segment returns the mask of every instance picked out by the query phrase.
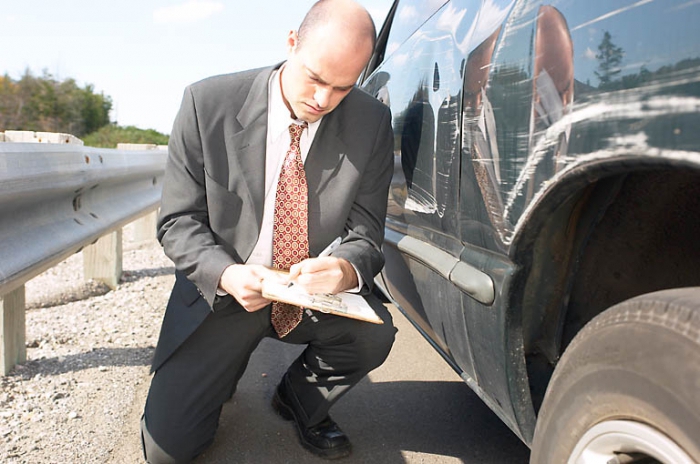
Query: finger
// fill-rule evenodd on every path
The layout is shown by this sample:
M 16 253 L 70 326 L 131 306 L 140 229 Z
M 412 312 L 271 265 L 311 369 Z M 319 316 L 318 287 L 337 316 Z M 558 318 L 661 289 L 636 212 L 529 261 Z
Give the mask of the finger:
M 322 257 L 320 258 L 313 258 L 307 259 L 298 264 L 302 266 L 301 267 L 302 273 L 309 274 L 323 272 L 333 268 L 336 264 L 337 258 L 327 257 Z
M 297 278 L 302 274 L 303 270 L 304 261 L 301 262 L 294 265 L 292 265 L 289 271 L 288 280 L 289 282 L 296 281 Z

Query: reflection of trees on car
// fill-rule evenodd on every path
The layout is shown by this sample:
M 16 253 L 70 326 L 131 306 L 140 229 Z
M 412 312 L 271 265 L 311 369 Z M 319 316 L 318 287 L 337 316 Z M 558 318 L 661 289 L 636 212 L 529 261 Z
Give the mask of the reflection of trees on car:
M 594 71 L 600 82 L 600 87 L 604 88 L 612 82 L 621 72 L 621 65 L 624 54 L 624 50 L 613 43 L 611 35 L 608 31 L 605 31 L 601 42 L 598 47 L 599 53 L 595 56 L 599 62 L 598 71 Z

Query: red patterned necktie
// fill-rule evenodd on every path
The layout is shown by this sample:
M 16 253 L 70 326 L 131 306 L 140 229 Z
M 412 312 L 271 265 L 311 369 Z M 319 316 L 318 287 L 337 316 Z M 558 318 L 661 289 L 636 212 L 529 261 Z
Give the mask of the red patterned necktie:
M 291 124 L 289 128 L 291 143 L 283 164 L 278 181 L 275 204 L 273 234 L 273 268 L 287 270 L 293 265 L 309 257 L 308 234 L 308 191 L 302 158 L 300 150 L 300 141 L 301 135 L 307 124 Z M 302 319 L 302 308 L 281 302 L 273 302 L 271 317 L 271 322 L 279 337 L 283 337 L 296 327 Z

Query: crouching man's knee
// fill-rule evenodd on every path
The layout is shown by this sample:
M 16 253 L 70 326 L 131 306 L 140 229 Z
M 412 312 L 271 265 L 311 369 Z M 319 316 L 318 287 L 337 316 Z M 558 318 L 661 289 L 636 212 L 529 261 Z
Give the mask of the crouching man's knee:
M 159 443 L 153 437 L 147 427 L 145 415 L 141 419 L 141 430 L 142 448 L 146 462 L 150 464 L 182 464 L 189 463 L 209 445 L 211 441 L 203 445 L 199 444 L 191 443 L 186 440 L 167 440 L 171 443 Z M 176 447 L 173 442 L 177 443 Z

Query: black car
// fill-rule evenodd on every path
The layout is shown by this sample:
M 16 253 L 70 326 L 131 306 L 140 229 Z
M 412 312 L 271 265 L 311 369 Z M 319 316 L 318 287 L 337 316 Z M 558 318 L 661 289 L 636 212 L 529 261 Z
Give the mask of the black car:
M 380 32 L 376 52 L 360 79 L 362 88 L 391 106 L 395 136 L 394 175 L 390 189 L 384 248 L 386 264 L 376 283 L 495 413 L 532 449 L 532 463 L 700 463 L 700 0 L 396 0 Z

